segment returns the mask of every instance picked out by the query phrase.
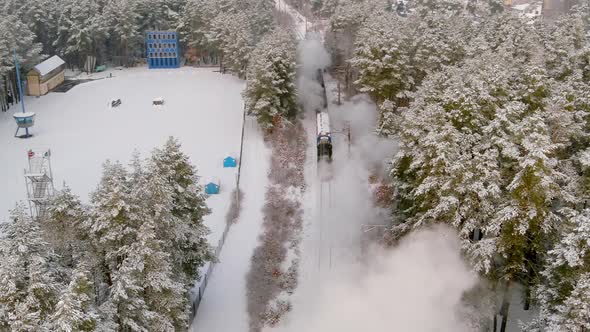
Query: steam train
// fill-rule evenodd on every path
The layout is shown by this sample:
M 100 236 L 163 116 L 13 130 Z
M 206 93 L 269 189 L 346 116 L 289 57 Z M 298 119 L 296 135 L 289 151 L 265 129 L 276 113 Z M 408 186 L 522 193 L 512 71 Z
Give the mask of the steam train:
M 322 104 L 316 110 L 317 145 L 317 153 L 318 161 L 323 160 L 332 161 L 332 139 L 329 116 L 327 106 L 327 98 L 325 84 L 322 69 L 317 69 L 316 78 L 322 89 Z

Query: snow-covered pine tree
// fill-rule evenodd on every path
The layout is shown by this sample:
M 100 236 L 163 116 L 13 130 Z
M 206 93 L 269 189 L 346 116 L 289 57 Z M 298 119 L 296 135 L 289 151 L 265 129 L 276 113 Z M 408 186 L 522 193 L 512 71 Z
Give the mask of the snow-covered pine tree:
M 94 288 L 88 276 L 89 272 L 82 267 L 74 271 L 72 279 L 67 288 L 62 292 L 54 311 L 50 319 L 49 330 L 57 332 L 94 331 L 96 331 L 96 321 L 98 317 L 94 308 Z
M 584 22 L 580 15 L 567 15 L 555 21 L 546 22 L 541 31 L 543 35 L 543 40 L 545 65 L 550 76 L 558 80 L 563 80 L 574 73 L 575 71 L 588 63 L 589 45 L 584 26 Z
M 43 228 L 45 236 L 58 256 L 62 266 L 73 268 L 84 254 L 89 250 L 87 242 L 87 237 L 82 226 L 87 216 L 86 209 L 81 203 L 78 197 L 73 194 L 67 185 L 62 190 L 58 191 L 49 204 L 46 217 L 41 220 L 41 227 Z
M 463 0 L 413 0 L 408 3 L 411 4 L 411 10 L 416 12 L 419 16 L 426 16 L 434 14 L 437 15 L 448 16 L 457 15 L 461 13 L 466 9 L 468 2 Z
M 93 0 L 64 0 L 59 7 L 60 11 L 57 22 L 57 35 L 54 41 L 54 45 L 59 53 L 67 59 L 69 63 L 76 64 L 81 68 L 84 64 L 87 55 L 99 55 L 99 50 L 103 49 L 103 42 L 107 35 L 101 13 L 101 4 Z
M 348 59 L 352 57 L 354 50 L 354 46 L 357 39 L 357 34 L 359 30 L 368 18 L 376 18 L 384 14 L 384 10 L 385 6 L 381 7 L 384 1 L 367 1 L 345 0 L 338 0 L 333 13 L 330 17 L 329 25 L 330 29 L 326 32 L 325 41 L 326 47 L 332 56 L 332 64 L 337 67 L 346 68 Z M 373 10 L 377 8 L 382 10 Z
M 166 30 L 175 29 L 179 24 L 183 9 L 187 3 L 187 0 L 136 0 L 136 14 L 140 15 L 139 23 L 139 30 L 143 33 L 148 30 Z
M 296 99 L 295 82 L 296 66 L 294 37 L 280 29 L 278 29 L 266 36 L 257 46 L 252 55 L 252 61 L 247 78 L 247 86 L 243 93 L 247 112 L 256 116 L 260 124 L 267 130 L 272 130 L 275 121 L 281 118 L 292 118 L 297 115 L 298 107 Z
M 18 60 L 21 67 L 21 75 L 41 60 L 41 44 L 34 42 L 35 36 L 24 23 L 23 24 L 15 14 L 3 15 L 0 16 L 0 108 L 4 111 L 8 103 L 6 98 L 7 92 L 11 93 L 13 97 L 17 94 L 16 87 L 16 76 L 13 57 L 13 52 L 16 47 Z M 13 99 L 13 102 L 18 101 Z
M 110 54 L 122 56 L 122 64 L 129 65 L 129 55 L 135 55 L 133 51 L 138 50 L 140 45 L 142 45 L 143 37 L 140 31 L 139 21 L 140 17 L 138 5 L 141 1 L 131 0 L 109 0 L 103 9 L 102 16 L 102 22 L 104 31 L 110 32 L 110 39 L 112 48 L 109 51 Z
M 45 0 L 5 0 L 0 6 L 3 10 L 1 11 L 6 15 L 15 15 L 24 23 L 35 36 L 35 42 L 43 44 L 43 53 L 48 54 L 53 54 L 52 40 L 56 33 L 56 24 L 58 9 L 55 1 Z
M 463 249 L 475 268 L 480 272 L 497 274 L 505 279 L 527 282 L 540 263 L 540 258 L 558 220 L 551 207 L 554 201 L 571 201 L 562 188 L 564 177 L 558 167 L 557 153 L 562 144 L 552 135 L 557 129 L 549 126 L 551 112 L 548 107 L 548 84 L 541 68 L 516 64 L 509 70 L 502 66 L 502 54 L 476 58 L 457 68 L 448 68 L 439 74 L 432 75 L 417 93 L 418 97 L 402 118 L 403 125 L 400 130 L 401 148 L 395 160 L 393 175 L 398 185 L 398 209 L 401 223 L 393 229 L 401 234 L 415 227 L 436 222 L 445 222 L 457 227 L 464 242 Z M 477 229 L 483 231 L 483 240 L 471 243 L 470 236 Z
M 498 76 L 497 67 L 488 58 L 460 67 L 450 67 L 429 77 L 418 91 L 416 101 L 402 114 L 400 130 L 400 151 L 394 160 L 393 176 L 398 188 L 397 210 L 399 222 L 394 228 L 395 237 L 401 235 L 416 227 L 439 222 L 450 224 L 459 229 L 464 249 L 477 271 L 490 272 L 492 258 L 481 254 L 493 255 L 493 248 L 481 248 L 481 241 L 474 248 L 470 239 L 472 233 L 484 225 L 491 218 L 500 199 L 501 177 L 497 160 L 499 153 L 498 148 L 493 145 L 480 126 L 485 122 L 485 112 L 493 112 L 494 97 L 487 91 L 486 81 L 492 72 Z
M 140 221 L 132 217 L 132 213 L 137 209 L 133 204 L 131 185 L 128 178 L 129 174 L 121 164 L 107 161 L 104 165 L 103 174 L 99 186 L 91 195 L 92 208 L 86 226 L 90 238 L 96 251 L 94 264 L 97 275 L 101 277 L 96 285 L 100 312 L 108 316 L 101 319 L 101 325 L 106 326 L 113 325 L 120 329 L 130 329 L 135 331 L 147 328 L 146 318 L 142 315 L 146 308 L 142 295 L 143 289 L 138 274 L 141 269 L 140 262 L 130 257 L 132 253 L 131 245 L 137 241 L 137 231 Z
M 411 50 L 408 43 L 410 36 L 406 34 L 405 26 L 397 15 L 382 15 L 370 21 L 359 31 L 358 40 L 355 51 L 355 56 L 350 62 L 359 72 L 359 78 L 355 83 L 361 86 L 361 91 L 370 93 L 376 100 L 381 102 L 386 100 L 395 101 L 398 94 L 413 90 L 412 82 L 411 61 Z
M 396 134 L 395 123 L 399 112 L 410 105 L 413 94 L 428 74 L 434 73 L 444 66 L 460 63 L 464 58 L 473 35 L 472 22 L 463 16 L 448 17 L 433 11 L 422 16 L 410 15 L 405 18 L 393 13 L 385 13 L 365 22 L 358 33 L 354 56 L 349 62 L 358 73 L 358 78 L 355 82 L 362 92 L 369 92 L 380 105 L 379 133 L 387 136 Z
M 33 221 L 26 213 L 24 206 L 18 204 L 11 214 L 11 221 L 1 225 L 0 234 L 0 327 L 5 330 L 16 331 L 46 331 L 47 323 L 57 301 L 57 293 L 60 286 L 55 275 L 55 267 L 51 266 L 53 258 L 52 250 L 48 243 L 44 241 L 42 231 L 38 223 Z
M 210 33 L 210 28 L 211 22 L 217 14 L 215 9 L 208 0 L 188 0 L 181 12 L 177 28 L 180 34 L 181 40 L 185 42 L 188 47 L 196 47 L 200 49 L 206 49 L 211 48 Z
M 4 75 L 9 71 L 14 71 L 13 51 L 16 48 L 17 57 L 20 65 L 23 69 L 30 69 L 42 59 L 41 53 L 42 49 L 41 44 L 35 42 L 35 35 L 16 15 L 2 15 L 0 18 L 0 75 Z
M 533 291 L 540 310 L 540 317 L 524 327 L 526 331 L 569 332 L 581 332 L 590 330 L 590 209 L 585 209 L 580 212 L 566 207 L 562 212 L 566 217 L 565 221 L 561 227 L 561 235 L 556 242 L 555 246 L 549 253 L 545 269 L 541 273 L 543 282 Z
M 369 21 L 360 30 L 355 47 L 354 57 L 348 62 L 358 71 L 358 78 L 354 83 L 360 87 L 360 91 L 370 93 L 381 106 L 380 110 L 379 133 L 386 136 L 392 135 L 396 132 L 395 125 L 396 116 L 399 107 L 408 107 L 410 100 L 409 96 L 415 88 L 416 69 L 412 62 L 413 55 L 412 38 L 411 30 L 405 29 L 411 25 L 394 14 L 386 14 Z
M 274 0 L 247 0 L 248 6 L 246 10 L 250 18 L 250 27 L 254 40 L 255 45 L 268 33 L 275 28 L 275 17 L 273 11 L 276 5 Z
M 188 156 L 183 153 L 179 142 L 170 136 L 163 148 L 154 150 L 147 167 L 147 177 L 154 187 L 151 191 L 154 197 L 158 197 L 159 203 L 153 202 L 154 214 L 159 213 L 158 217 L 160 221 L 155 225 L 158 238 L 162 240 L 165 252 L 169 253 L 173 266 L 173 271 L 186 289 L 190 288 L 199 277 L 199 268 L 212 258 L 212 251 L 206 239 L 209 230 L 203 223 L 203 217 L 210 212 L 206 205 L 204 193 L 199 183 L 195 167 L 190 164 Z M 167 196 L 166 191 L 171 192 L 171 202 L 167 202 Z M 165 210 L 170 210 L 168 215 L 163 215 Z
M 136 227 L 130 223 L 129 209 L 131 188 L 128 179 L 128 173 L 120 163 L 107 161 L 103 167 L 103 174 L 97 189 L 91 195 L 92 208 L 90 212 L 90 218 L 85 224 L 88 230 L 89 236 L 96 242 L 95 247 L 100 248 L 104 254 L 106 262 L 114 271 L 119 263 L 120 264 L 125 252 L 122 248 L 134 242 L 136 234 Z
M 139 224 L 137 231 L 137 240 L 131 246 L 129 255 L 125 261 L 133 262 L 138 268 L 133 275 L 144 290 L 139 294 L 143 299 L 144 310 L 142 316 L 150 330 L 161 331 L 176 331 L 188 328 L 188 298 L 186 294 L 188 287 L 183 283 L 185 280 L 175 267 L 175 261 L 171 259 L 172 254 L 168 251 L 173 246 L 167 245 L 176 234 L 170 233 L 178 230 L 174 227 L 177 220 L 173 214 L 174 208 L 174 188 L 161 174 L 145 170 L 137 153 L 132 160 L 132 167 L 133 171 L 130 176 L 130 181 L 132 186 L 130 210 L 130 218 Z
M 218 14 L 211 24 L 213 38 L 210 40 L 218 46 L 222 54 L 222 61 L 224 68 L 228 69 L 232 72 L 236 73 L 239 77 L 245 77 L 249 64 L 255 40 L 250 25 L 250 17 L 244 12 L 233 13 L 228 12 Z
M 161 215 L 149 213 L 138 231 L 138 239 L 131 247 L 131 253 L 127 259 L 140 267 L 136 276 L 143 290 L 138 296 L 142 297 L 145 307 L 143 316 L 150 331 L 176 331 L 188 329 L 189 306 L 188 304 L 187 287 L 180 281 L 184 281 L 174 272 L 173 261 L 170 259 L 171 255 L 165 251 L 167 247 L 157 233 L 158 228 L 156 225 L 160 220 Z M 146 202 L 155 202 L 149 197 L 144 197 Z M 145 211 L 150 211 L 150 207 L 144 206 Z M 170 211 L 162 211 L 167 216 Z

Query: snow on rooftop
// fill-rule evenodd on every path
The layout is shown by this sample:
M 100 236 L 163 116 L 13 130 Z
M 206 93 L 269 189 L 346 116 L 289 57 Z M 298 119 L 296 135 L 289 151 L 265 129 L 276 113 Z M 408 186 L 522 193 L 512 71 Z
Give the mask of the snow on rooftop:
M 44 76 L 65 63 L 66 62 L 59 57 L 60 56 L 55 55 L 35 66 L 34 69 L 42 76 Z

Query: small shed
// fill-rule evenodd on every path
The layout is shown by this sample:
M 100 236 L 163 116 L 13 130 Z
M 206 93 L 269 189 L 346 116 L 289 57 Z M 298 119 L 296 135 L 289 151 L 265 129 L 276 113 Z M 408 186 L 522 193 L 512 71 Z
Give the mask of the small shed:
M 28 94 L 32 96 L 39 96 L 47 94 L 50 91 L 64 82 L 65 78 L 65 62 L 59 56 L 55 55 L 37 65 L 33 69 L 27 73 L 28 89 Z
M 227 156 L 223 161 L 223 166 L 224 168 L 233 167 L 237 167 L 237 163 L 236 159 L 230 156 Z
M 205 185 L 205 190 L 206 194 L 210 195 L 219 194 L 220 189 L 220 185 L 216 183 L 212 182 L 210 182 Z

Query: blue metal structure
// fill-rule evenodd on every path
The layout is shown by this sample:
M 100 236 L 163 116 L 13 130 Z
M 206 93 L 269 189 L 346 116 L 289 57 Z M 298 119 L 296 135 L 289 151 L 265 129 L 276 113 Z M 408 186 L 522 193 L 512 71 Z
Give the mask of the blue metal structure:
M 19 68 L 16 51 L 16 47 L 14 50 L 14 58 L 18 88 L 22 110 L 22 114 L 15 114 L 14 117 L 17 124 L 17 129 L 14 137 L 24 138 L 28 138 L 33 136 L 29 132 L 29 127 L 32 127 L 34 125 L 34 121 L 35 113 L 31 112 L 26 114 L 25 109 L 24 100 L 21 81 L 20 76 Z M 24 128 L 26 131 L 25 135 L 18 136 L 18 132 L 20 128 Z
M 24 99 L 23 96 L 22 87 L 20 77 L 19 68 L 17 58 L 16 49 L 14 49 L 14 59 L 16 70 L 16 72 L 18 87 L 20 98 L 21 105 L 22 109 L 22 112 L 25 113 Z M 27 133 L 28 135 L 28 130 Z
M 223 161 L 223 166 L 224 168 L 233 167 L 237 167 L 237 162 L 235 158 L 231 157 L 226 157 Z
M 175 31 L 148 31 L 146 34 L 147 60 L 150 69 L 161 68 L 178 68 L 180 65 L 180 59 L 178 45 L 178 33 Z

